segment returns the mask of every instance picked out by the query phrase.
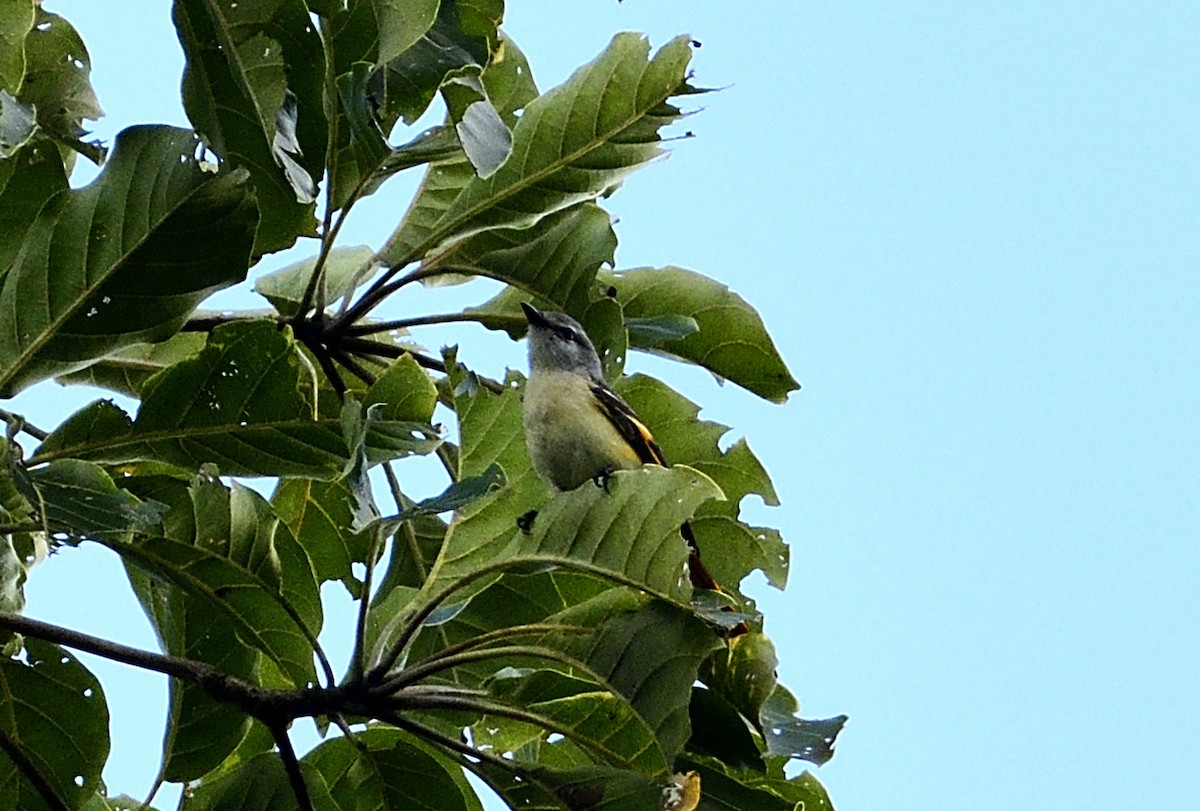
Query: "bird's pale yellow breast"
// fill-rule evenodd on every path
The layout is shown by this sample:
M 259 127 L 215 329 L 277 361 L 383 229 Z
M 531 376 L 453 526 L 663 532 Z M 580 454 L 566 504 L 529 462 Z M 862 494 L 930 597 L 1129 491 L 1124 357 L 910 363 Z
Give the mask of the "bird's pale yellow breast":
M 548 371 L 531 374 L 524 393 L 524 427 L 532 462 L 539 475 L 557 489 L 569 490 L 607 471 L 637 467 L 641 464 L 637 454 L 598 406 L 587 377 L 564 371 Z

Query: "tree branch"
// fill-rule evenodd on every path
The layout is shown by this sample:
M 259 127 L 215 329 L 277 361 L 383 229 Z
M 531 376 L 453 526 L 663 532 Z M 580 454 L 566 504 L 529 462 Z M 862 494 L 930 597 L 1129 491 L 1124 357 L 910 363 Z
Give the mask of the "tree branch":
M 49 436 L 48 432 L 38 428 L 29 423 L 24 417 L 4 409 L 0 409 L 0 420 L 8 422 L 15 421 L 19 424 L 18 431 L 26 433 L 40 441 L 44 440 Z

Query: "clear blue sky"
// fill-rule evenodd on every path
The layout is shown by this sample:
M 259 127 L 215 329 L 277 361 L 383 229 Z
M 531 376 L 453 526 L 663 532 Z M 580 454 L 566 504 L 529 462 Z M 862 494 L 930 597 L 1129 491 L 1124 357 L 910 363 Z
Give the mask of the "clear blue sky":
M 775 477 L 782 508 L 750 507 L 757 520 L 780 526 L 793 548 L 792 584 L 784 595 L 756 587 L 782 655 L 781 673 L 811 716 L 851 715 L 834 760 L 818 771 L 840 810 L 1195 808 L 1195 755 L 1200 751 L 1199 554 L 1200 524 L 1200 236 L 1200 5 L 1193 3 L 749 3 L 583 0 L 568 3 L 510 0 L 507 28 L 528 55 L 542 88 L 557 83 L 622 29 L 645 30 L 656 45 L 687 31 L 703 43 L 694 60 L 698 83 L 727 89 L 695 101 L 707 109 L 686 124 L 698 137 L 676 144 L 672 158 L 635 176 L 615 198 L 622 266 L 679 263 L 723 280 L 759 308 L 804 389 L 780 408 L 695 371 L 633 361 L 664 376 L 749 440 Z M 184 122 L 177 100 L 181 61 L 165 2 L 96 3 L 92 0 L 46 0 L 79 26 L 93 56 L 95 85 L 109 116 L 97 128 L 108 139 L 123 125 L 146 121 Z M 119 572 L 103 555 L 67 550 L 33 575 L 29 614 L 146 646 L 152 639 L 131 598 L 107 592 Z M 153 775 L 166 692 L 158 679 L 101 667 L 120 735 L 106 779 L 114 790 L 142 793 Z M 401 181 L 350 222 L 350 240 L 379 244 L 408 200 Z M 455 333 L 469 362 L 493 373 L 523 363 L 522 350 L 477 329 Z M 37 423 L 52 423 L 90 395 L 49 385 L 23 395 L 15 406 Z

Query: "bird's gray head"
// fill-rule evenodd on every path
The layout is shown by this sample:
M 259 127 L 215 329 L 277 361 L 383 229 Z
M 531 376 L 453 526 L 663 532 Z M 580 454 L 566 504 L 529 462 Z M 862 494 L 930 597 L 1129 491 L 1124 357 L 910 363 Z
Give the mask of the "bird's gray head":
M 531 374 L 540 371 L 570 371 L 598 381 L 603 379 L 601 362 L 593 345 L 581 325 L 574 319 L 562 313 L 540 311 L 527 302 L 521 303 L 529 324 L 529 354 Z

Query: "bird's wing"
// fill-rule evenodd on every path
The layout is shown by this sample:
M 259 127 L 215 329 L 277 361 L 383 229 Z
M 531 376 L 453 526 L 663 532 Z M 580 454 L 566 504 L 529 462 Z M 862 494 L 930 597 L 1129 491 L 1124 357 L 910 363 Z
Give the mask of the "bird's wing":
M 650 431 L 639 419 L 634 411 L 622 398 L 606 385 L 597 383 L 592 385 L 591 390 L 596 398 L 600 410 L 635 451 L 641 462 L 650 464 L 667 465 L 664 455 L 654 440 Z

